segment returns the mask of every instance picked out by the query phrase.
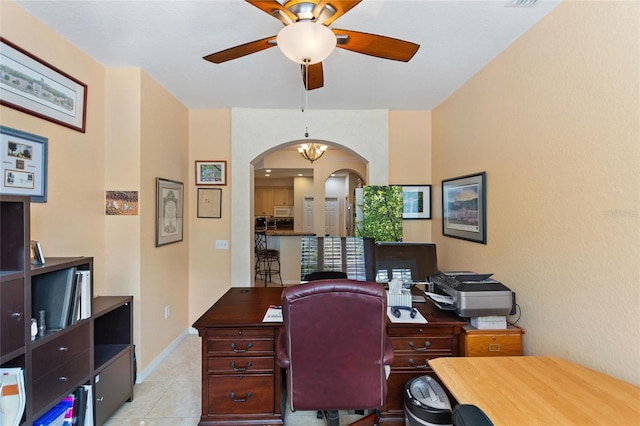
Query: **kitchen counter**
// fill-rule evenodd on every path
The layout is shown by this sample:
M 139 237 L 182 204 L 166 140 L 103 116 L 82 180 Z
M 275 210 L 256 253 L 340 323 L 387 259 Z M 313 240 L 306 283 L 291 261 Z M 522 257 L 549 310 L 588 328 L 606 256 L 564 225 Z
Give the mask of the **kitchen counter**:
M 288 230 L 267 230 L 266 232 L 267 236 L 314 236 L 317 234 L 313 233 L 308 233 L 296 231 Z

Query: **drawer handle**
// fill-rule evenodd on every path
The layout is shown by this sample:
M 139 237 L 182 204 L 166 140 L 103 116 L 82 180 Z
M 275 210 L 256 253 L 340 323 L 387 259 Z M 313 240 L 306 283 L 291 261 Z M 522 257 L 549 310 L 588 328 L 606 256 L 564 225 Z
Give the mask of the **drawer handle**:
M 252 343 L 251 342 L 247 343 L 247 344 L 245 349 L 237 349 L 235 343 L 231 343 L 231 349 L 236 353 L 241 353 L 246 352 L 252 347 Z
M 59 351 L 62 352 L 67 352 L 69 348 L 67 347 L 59 347 Z
M 425 341 L 424 347 L 422 348 L 416 348 L 413 341 L 410 341 L 408 344 L 413 350 L 418 351 L 426 351 L 430 345 L 431 344 L 430 341 Z
M 427 360 L 426 359 L 424 365 L 416 365 L 413 359 L 409 359 L 409 364 L 411 364 L 414 368 L 419 369 L 423 369 L 428 367 L 427 362 Z
M 238 403 L 247 402 L 247 401 L 252 395 L 251 391 L 246 393 L 244 398 L 236 398 L 236 396 L 234 392 L 230 392 L 230 397 L 233 401 L 234 402 Z
M 57 379 L 61 382 L 65 382 L 69 379 L 65 376 L 61 376 Z
M 488 347 L 489 352 L 500 352 L 501 348 L 500 349 L 500 344 L 489 344 Z
M 102 402 L 104 399 L 104 397 L 97 397 L 96 400 L 96 402 Z
M 244 368 L 240 367 L 236 367 L 236 365 L 234 361 L 233 360 L 230 364 L 233 371 L 246 371 L 252 366 L 252 362 L 247 362 L 245 367 Z

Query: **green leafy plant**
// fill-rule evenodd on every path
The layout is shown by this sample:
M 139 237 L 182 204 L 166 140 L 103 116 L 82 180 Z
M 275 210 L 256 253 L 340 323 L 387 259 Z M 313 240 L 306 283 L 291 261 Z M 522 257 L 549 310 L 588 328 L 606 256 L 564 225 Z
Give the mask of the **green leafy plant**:
M 402 186 L 365 186 L 363 190 L 363 203 L 357 206 L 362 210 L 363 217 L 362 221 L 356 223 L 356 236 L 373 238 L 377 241 L 402 241 L 402 213 L 403 209 L 402 198 Z

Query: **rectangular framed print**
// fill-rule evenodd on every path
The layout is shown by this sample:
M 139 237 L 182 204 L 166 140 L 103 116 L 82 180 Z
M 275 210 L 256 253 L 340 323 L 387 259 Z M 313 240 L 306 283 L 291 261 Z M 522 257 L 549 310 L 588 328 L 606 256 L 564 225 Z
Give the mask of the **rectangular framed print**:
M 26 113 L 84 133 L 86 128 L 87 85 L 5 39 L 0 36 L 0 104 L 7 106 Z
M 47 149 L 48 139 L 40 136 L 2 126 L 0 126 L 0 170 L 2 181 L 0 188 L 0 194 L 30 196 L 33 202 L 47 202 Z
M 183 240 L 183 224 L 184 192 L 183 183 L 176 181 L 161 178 L 157 178 L 156 207 L 156 247 L 172 243 L 178 242 Z
M 476 174 L 463 176 L 442 181 L 442 206 L 443 212 L 442 221 L 443 235 L 450 237 L 486 244 L 486 171 Z
M 402 185 L 403 218 L 403 220 L 414 219 L 431 219 L 431 185 Z
M 226 161 L 195 161 L 196 177 L 196 185 L 226 185 Z
M 221 200 L 222 188 L 198 188 L 197 209 L 197 218 L 221 218 Z

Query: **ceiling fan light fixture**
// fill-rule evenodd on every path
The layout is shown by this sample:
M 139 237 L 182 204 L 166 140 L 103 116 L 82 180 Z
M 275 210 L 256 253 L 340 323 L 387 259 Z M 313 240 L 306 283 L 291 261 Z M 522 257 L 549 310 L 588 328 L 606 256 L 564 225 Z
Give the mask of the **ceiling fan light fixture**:
M 298 21 L 281 29 L 277 35 L 277 44 L 283 54 L 293 61 L 300 64 L 313 64 L 321 62 L 325 59 L 332 53 L 336 46 L 337 40 L 335 34 L 327 27 L 318 23 L 307 21 Z
M 314 143 L 308 144 L 303 144 L 298 148 L 298 152 L 302 155 L 301 156 L 312 163 L 322 157 L 328 148 L 327 145 L 318 145 Z

